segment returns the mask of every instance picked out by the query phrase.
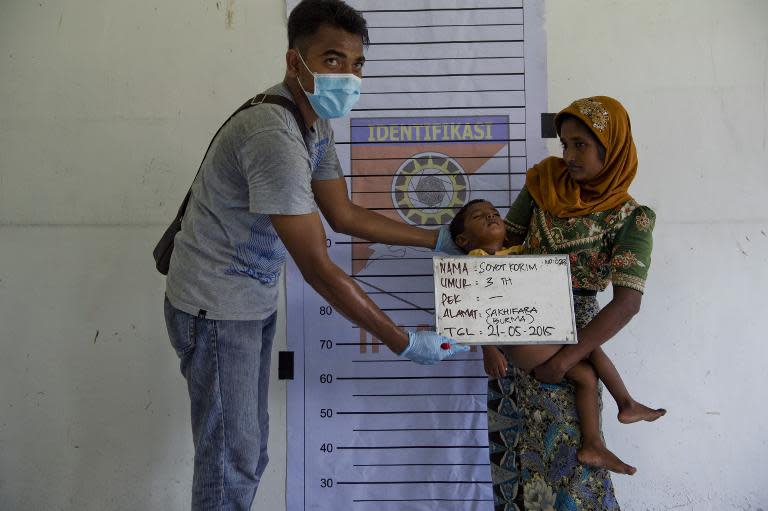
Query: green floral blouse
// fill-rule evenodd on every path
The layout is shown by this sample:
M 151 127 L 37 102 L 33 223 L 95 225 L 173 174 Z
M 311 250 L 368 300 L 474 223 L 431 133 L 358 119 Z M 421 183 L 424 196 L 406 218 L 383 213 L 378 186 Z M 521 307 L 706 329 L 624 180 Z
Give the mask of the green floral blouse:
M 652 244 L 652 232 L 655 222 L 655 214 L 650 208 L 638 205 L 633 199 L 619 207 L 579 217 L 564 218 L 556 217 L 538 207 L 525 187 L 511 206 L 506 219 L 507 232 L 511 235 L 525 235 L 523 254 L 569 254 L 573 288 L 601 291 L 607 287 L 609 281 L 615 286 L 626 287 L 643 292 L 651 260 Z

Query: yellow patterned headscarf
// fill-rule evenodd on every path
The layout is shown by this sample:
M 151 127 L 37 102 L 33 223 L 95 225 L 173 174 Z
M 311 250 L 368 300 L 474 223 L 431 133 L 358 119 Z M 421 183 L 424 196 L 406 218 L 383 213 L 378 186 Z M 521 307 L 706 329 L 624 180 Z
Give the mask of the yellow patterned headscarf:
M 580 183 L 572 179 L 561 157 L 548 157 L 528 170 L 526 178 L 526 187 L 539 207 L 558 217 L 574 217 L 607 210 L 621 205 L 632 198 L 627 191 L 636 174 L 638 162 L 635 145 L 632 138 L 630 121 L 627 112 L 617 100 L 603 95 L 577 100 L 557 114 L 554 120 L 559 132 L 560 121 L 565 114 L 573 115 L 584 122 L 606 150 L 603 169 L 597 176 L 588 182 Z

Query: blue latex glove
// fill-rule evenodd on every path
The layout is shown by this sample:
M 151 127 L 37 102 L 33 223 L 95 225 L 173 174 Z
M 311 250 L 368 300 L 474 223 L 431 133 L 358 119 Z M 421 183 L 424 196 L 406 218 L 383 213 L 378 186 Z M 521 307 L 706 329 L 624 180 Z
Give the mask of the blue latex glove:
M 435 252 L 441 252 L 450 255 L 463 255 L 467 254 L 454 243 L 450 235 L 449 226 L 445 225 L 440 227 L 438 239 L 435 248 Z
M 409 331 L 408 333 L 409 341 L 408 346 L 400 355 L 409 359 L 419 364 L 429 365 L 434 364 L 454 354 L 469 351 L 469 346 L 459 345 L 452 339 L 439 335 L 435 332 L 431 331 L 419 331 L 415 332 Z M 448 344 L 449 348 L 445 349 L 440 345 Z

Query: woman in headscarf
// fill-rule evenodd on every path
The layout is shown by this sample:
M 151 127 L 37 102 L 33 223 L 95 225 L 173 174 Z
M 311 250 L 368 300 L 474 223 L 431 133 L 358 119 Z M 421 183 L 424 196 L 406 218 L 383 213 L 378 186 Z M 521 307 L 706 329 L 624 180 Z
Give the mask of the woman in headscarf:
M 525 185 L 505 218 L 509 245 L 522 243 L 524 254 L 569 254 L 579 343 L 566 346 L 529 374 L 508 365 L 498 350 L 489 346 L 484 349 L 486 371 L 501 378 L 489 380 L 489 438 L 495 510 L 619 510 L 608 470 L 578 463 L 577 454 L 581 442 L 572 384 L 562 376 L 578 362 L 600 353 L 600 346 L 620 331 L 639 310 L 650 261 L 655 214 L 649 207 L 641 206 L 627 193 L 638 167 L 628 114 L 619 102 L 607 96 L 579 99 L 557 114 L 555 123 L 563 148 L 563 158 L 550 157 L 529 169 Z M 664 411 L 618 405 L 621 422 L 656 419 Z M 604 290 L 610 281 L 613 287 L 613 300 L 600 311 L 595 293 Z

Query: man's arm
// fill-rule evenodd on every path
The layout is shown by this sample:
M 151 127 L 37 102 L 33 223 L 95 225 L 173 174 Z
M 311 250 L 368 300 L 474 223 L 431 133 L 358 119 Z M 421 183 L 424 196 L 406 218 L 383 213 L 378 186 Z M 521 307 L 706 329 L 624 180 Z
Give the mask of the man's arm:
M 315 213 L 301 215 L 270 215 L 273 226 L 307 282 L 340 313 L 379 339 L 395 353 L 400 354 L 408 346 L 408 335 L 390 320 L 347 274 L 332 262 L 328 256 L 325 243 L 326 237 L 319 215 Z
M 348 196 L 346 183 L 344 177 L 330 180 L 312 180 L 312 188 L 315 200 L 327 221 L 334 231 L 378 243 L 393 245 L 413 246 L 429 248 L 434 248 L 437 242 L 438 230 L 430 230 L 407 225 L 393 220 L 351 202 Z

